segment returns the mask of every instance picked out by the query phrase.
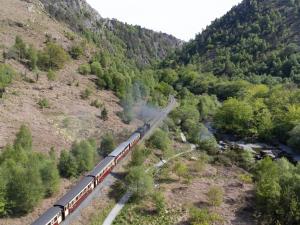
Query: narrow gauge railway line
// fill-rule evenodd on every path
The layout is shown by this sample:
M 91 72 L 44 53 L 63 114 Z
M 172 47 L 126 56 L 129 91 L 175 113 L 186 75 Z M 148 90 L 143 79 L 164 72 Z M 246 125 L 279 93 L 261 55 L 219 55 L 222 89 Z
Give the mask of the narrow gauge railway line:
M 89 197 L 92 192 L 99 190 L 99 186 L 103 181 L 110 173 L 113 169 L 129 152 L 136 144 L 142 141 L 146 138 L 150 136 L 153 131 L 165 118 L 171 110 L 175 107 L 177 103 L 173 97 L 171 97 L 169 104 L 156 118 L 149 123 L 144 124 L 143 126 L 139 128 L 132 134 L 128 140 L 122 143 L 105 158 L 100 162 L 96 166 L 96 167 L 83 178 L 66 194 L 59 200 L 49 209 L 34 222 L 33 221 L 32 225 L 57 225 L 61 224 Z

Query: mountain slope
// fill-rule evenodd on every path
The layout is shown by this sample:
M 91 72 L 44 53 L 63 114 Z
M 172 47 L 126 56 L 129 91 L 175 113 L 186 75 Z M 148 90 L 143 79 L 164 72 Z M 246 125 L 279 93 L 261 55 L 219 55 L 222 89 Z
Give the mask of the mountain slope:
M 176 57 L 178 62 L 185 64 L 193 62 L 200 62 L 203 66 L 203 70 L 213 72 L 217 75 L 225 75 L 237 77 L 255 77 L 255 75 L 268 75 L 277 76 L 283 78 L 292 78 L 295 82 L 300 82 L 300 69 L 299 64 L 300 60 L 299 49 L 299 29 L 300 21 L 299 12 L 300 0 L 245 0 L 221 18 L 216 20 L 205 30 L 183 48 Z
M 163 59 L 165 57 L 171 52 L 180 46 L 183 42 L 170 35 L 156 32 L 136 26 L 132 26 L 115 20 L 105 19 L 100 16 L 85 0 L 66 0 L 68 1 L 60 0 L 59 1 L 53 0 L 41 0 L 49 14 L 58 20 L 67 23 L 71 29 L 85 35 L 91 36 L 98 41 L 100 45 L 113 51 L 116 50 L 114 45 L 118 44 L 126 52 L 126 56 L 135 61 L 140 66 L 146 65 L 154 61 Z M 91 30 L 94 34 L 90 34 Z

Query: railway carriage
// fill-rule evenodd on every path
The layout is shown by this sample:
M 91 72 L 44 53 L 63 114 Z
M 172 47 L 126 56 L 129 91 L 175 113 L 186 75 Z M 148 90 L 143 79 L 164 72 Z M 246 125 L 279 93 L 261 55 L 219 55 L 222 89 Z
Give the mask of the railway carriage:
M 61 223 L 63 219 L 62 217 L 62 213 L 61 208 L 57 207 L 53 207 L 49 209 L 44 213 L 44 214 L 35 221 L 32 225 L 57 225 Z
M 54 206 L 59 206 L 62 210 L 63 219 L 64 219 L 78 207 L 82 201 L 86 199 L 86 198 L 92 191 L 95 188 L 94 183 L 94 178 L 90 177 L 85 177 L 74 187 L 64 196 L 57 202 L 56 202 Z
M 109 154 L 109 156 L 114 158 L 115 163 L 118 163 L 121 159 L 125 157 L 131 148 L 130 146 L 130 142 L 128 141 L 121 143 L 114 151 Z
M 105 177 L 109 174 L 114 167 L 115 165 L 115 157 L 111 157 L 109 156 L 105 158 L 88 174 L 88 176 L 93 178 L 94 180 L 94 184 L 95 188 L 99 183 L 101 183 Z

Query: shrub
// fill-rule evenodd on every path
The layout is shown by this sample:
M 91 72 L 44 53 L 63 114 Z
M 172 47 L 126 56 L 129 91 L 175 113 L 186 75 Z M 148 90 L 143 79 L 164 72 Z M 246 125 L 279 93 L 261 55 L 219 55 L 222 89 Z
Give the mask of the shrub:
M 1 93 L 4 92 L 5 88 L 11 83 L 13 78 L 15 74 L 14 70 L 9 66 L 5 64 L 0 64 L 0 98 L 2 95 Z
M 26 55 L 26 57 L 28 61 L 28 65 L 31 70 L 35 70 L 37 66 L 38 58 L 38 54 L 36 49 L 31 45 L 30 46 L 27 50 Z
M 163 211 L 165 208 L 165 200 L 164 195 L 160 192 L 156 192 L 152 195 L 152 199 L 155 205 L 157 213 L 159 213 L 163 212 Z
M 101 112 L 101 118 L 104 122 L 105 121 L 108 119 L 108 112 L 106 108 L 104 107 Z
M 52 42 L 49 42 L 44 50 L 39 52 L 38 55 L 38 64 L 39 68 L 40 68 L 47 71 L 48 70 L 58 70 L 62 68 L 63 68 L 64 64 L 68 61 L 69 57 L 65 51 L 62 47 Z
M 162 150 L 162 151 L 167 149 L 170 148 L 170 140 L 167 133 L 164 131 L 160 129 L 159 129 L 152 135 L 148 142 L 148 145 L 150 145 L 150 147 L 156 148 Z
M 74 59 L 79 59 L 81 55 L 82 56 L 83 54 L 83 48 L 79 45 L 73 45 L 69 51 L 70 56 Z
M 176 163 L 173 169 L 173 170 L 179 178 L 180 180 L 182 177 L 186 177 L 188 174 L 188 169 L 186 165 L 180 162 Z
M 42 98 L 44 99 L 40 99 L 38 102 L 38 106 L 39 105 L 41 109 L 47 108 L 51 108 L 50 107 L 49 101 L 45 98 Z
M 103 104 L 100 102 L 99 101 L 97 98 L 96 100 L 92 101 L 90 105 L 97 108 L 100 108 Z
M 103 71 L 100 63 L 98 62 L 93 62 L 90 67 L 91 67 L 91 73 L 98 76 L 101 76 Z
M 91 73 L 91 68 L 89 64 L 83 64 L 79 66 L 78 71 L 81 75 L 87 75 Z
M 56 73 L 54 71 L 50 70 L 49 70 L 47 74 L 47 77 L 49 81 L 53 81 L 56 80 Z
M 84 99 L 88 99 L 92 93 L 92 91 L 88 88 L 86 88 L 81 94 L 81 98 Z
M 223 202 L 223 198 L 224 192 L 223 188 L 216 186 L 214 186 L 210 188 L 207 194 L 208 199 L 209 203 L 213 206 L 220 206 Z
M 209 212 L 207 209 L 200 209 L 193 207 L 190 210 L 190 221 L 191 225 L 208 225 L 217 223 L 222 221 L 222 219 L 218 214 Z

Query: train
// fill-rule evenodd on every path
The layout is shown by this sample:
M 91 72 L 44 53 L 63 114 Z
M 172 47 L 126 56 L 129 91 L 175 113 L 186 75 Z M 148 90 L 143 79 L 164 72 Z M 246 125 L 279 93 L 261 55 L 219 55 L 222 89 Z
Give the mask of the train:
M 49 209 L 36 220 L 32 225 L 58 225 L 62 223 L 65 219 L 77 209 L 82 202 L 86 199 L 114 168 L 128 153 L 146 134 L 150 130 L 151 126 L 150 122 L 145 124 L 134 132 L 127 141 L 123 142 L 106 157 L 95 166 L 95 168 L 86 175 L 66 194 L 60 199 Z

